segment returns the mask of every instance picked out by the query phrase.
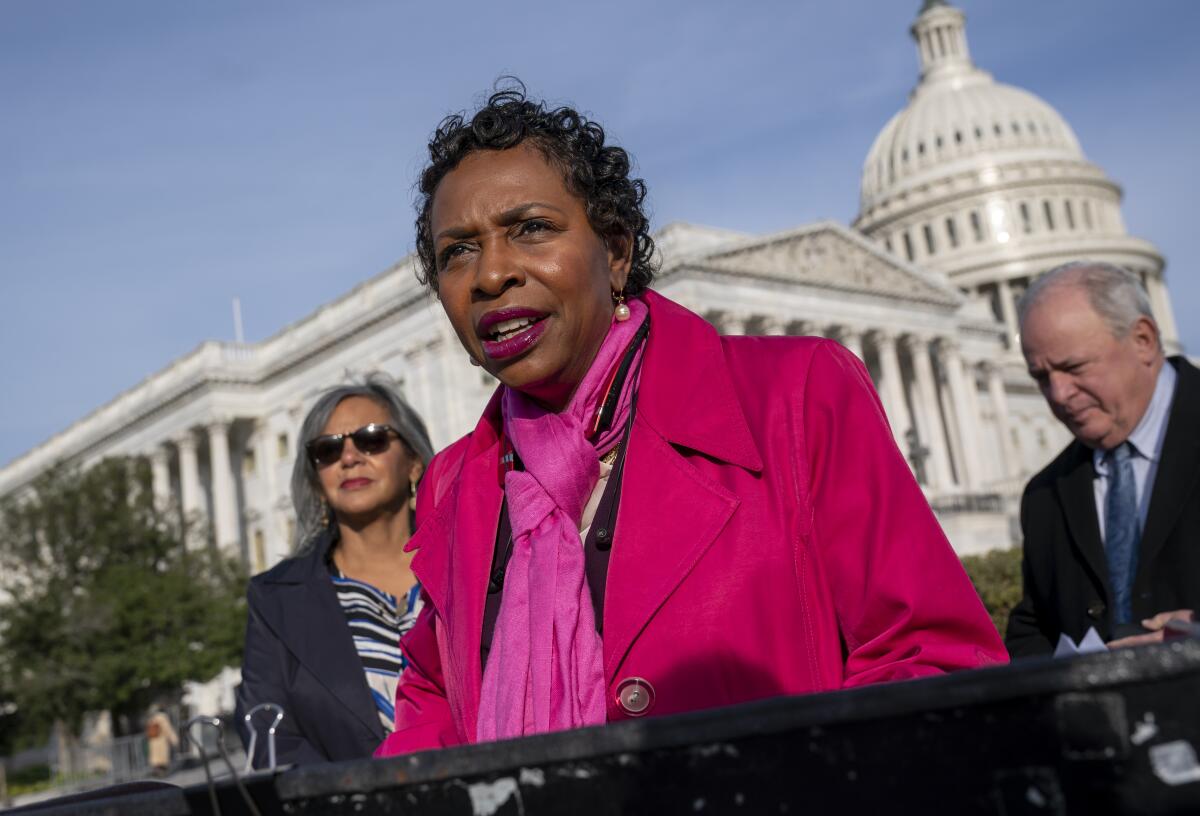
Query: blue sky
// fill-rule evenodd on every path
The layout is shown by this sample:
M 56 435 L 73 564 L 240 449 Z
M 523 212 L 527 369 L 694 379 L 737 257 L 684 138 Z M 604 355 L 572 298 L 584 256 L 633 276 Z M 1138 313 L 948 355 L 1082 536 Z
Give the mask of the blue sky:
M 655 225 L 681 220 L 765 233 L 828 216 L 848 223 L 856 212 L 860 165 L 878 129 L 901 106 L 916 79 L 916 54 L 907 32 L 920 0 L 733 2 L 478 3 L 438 4 L 370 0 L 182 3 L 147 0 L 6 0 L 0 20 L 0 344 L 0 462 L 11 460 L 207 339 L 232 339 L 231 298 L 241 297 L 247 340 L 261 340 L 404 256 L 412 247 L 412 192 L 428 134 L 444 114 L 473 105 L 501 73 L 520 75 L 534 94 L 588 110 L 633 154 L 648 185 Z M 1200 5 L 1189 0 L 962 0 L 974 60 L 1001 80 L 1030 89 L 1055 106 L 1075 128 L 1087 155 L 1124 186 L 1126 225 L 1164 250 L 1176 313 L 1189 352 L 1200 353 L 1200 250 L 1190 206 L 1200 188 L 1195 146 L 1200 128 L 1200 49 L 1194 48 Z

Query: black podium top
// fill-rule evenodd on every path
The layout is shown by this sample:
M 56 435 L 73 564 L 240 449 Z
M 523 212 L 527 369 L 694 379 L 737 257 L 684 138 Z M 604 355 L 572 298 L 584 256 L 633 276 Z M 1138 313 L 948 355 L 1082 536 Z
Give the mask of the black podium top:
M 392 758 L 302 767 L 245 777 L 244 787 L 262 814 L 515 814 L 822 813 L 826 812 L 1051 813 L 1200 813 L 1200 640 L 1182 641 L 1067 659 L 1029 659 L 1012 665 L 831 693 L 766 700 L 733 707 Z M 252 812 L 230 779 L 215 785 L 139 792 L 83 802 L 52 802 L 16 811 L 40 814 L 210 814 L 214 795 L 222 814 Z

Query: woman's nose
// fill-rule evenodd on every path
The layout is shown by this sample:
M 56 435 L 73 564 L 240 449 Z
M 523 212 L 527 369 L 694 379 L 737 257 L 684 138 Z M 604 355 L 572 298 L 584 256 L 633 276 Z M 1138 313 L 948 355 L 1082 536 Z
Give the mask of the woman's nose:
M 343 467 L 347 467 L 356 464 L 363 459 L 363 454 L 355 447 L 352 437 L 346 437 L 344 441 L 340 461 Z
M 481 247 L 476 266 L 475 290 L 484 295 L 491 297 L 501 294 L 510 287 L 524 283 L 524 272 L 516 253 L 504 240 L 485 243 Z

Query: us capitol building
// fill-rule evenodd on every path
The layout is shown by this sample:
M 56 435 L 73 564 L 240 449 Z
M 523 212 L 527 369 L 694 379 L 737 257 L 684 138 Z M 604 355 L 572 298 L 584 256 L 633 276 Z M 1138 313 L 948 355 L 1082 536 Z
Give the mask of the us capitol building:
M 927 0 L 912 28 L 921 74 L 906 106 L 882 128 L 863 164 L 860 212 L 850 226 L 824 221 L 764 237 L 678 222 L 657 233 L 663 267 L 654 288 L 703 315 L 725 334 L 825 335 L 841 342 L 866 361 L 899 442 L 960 555 L 1016 543 L 1015 509 L 1021 486 L 1068 440 L 1025 373 L 1016 340 L 1015 302 L 1032 277 L 1061 262 L 1081 258 L 1101 259 L 1133 269 L 1145 281 L 1169 353 L 1181 348 L 1163 275 L 1164 259 L 1151 243 L 1126 234 L 1120 210 L 1121 188 L 1086 158 L 1072 129 L 1051 106 L 1027 91 L 999 83 L 970 61 L 963 12 L 938 0 Z M 288 486 L 301 419 L 318 393 L 350 376 L 380 369 L 393 377 L 428 424 L 436 448 L 470 430 L 497 383 L 469 363 L 435 300 L 415 280 L 411 256 L 259 344 L 208 341 L 0 470 L 0 495 L 19 495 L 39 473 L 60 462 L 88 464 L 113 455 L 145 455 L 152 463 L 154 490 L 164 505 L 179 508 L 213 544 L 240 553 L 252 572 L 264 570 L 290 553 L 294 528 Z

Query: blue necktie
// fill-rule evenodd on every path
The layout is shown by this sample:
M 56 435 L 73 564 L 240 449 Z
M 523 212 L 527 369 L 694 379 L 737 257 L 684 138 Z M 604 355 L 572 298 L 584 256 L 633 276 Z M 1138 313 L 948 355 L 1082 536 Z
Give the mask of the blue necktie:
M 1115 624 L 1129 623 L 1132 618 L 1132 584 L 1136 573 L 1140 535 L 1135 481 L 1132 464 L 1133 448 L 1126 442 L 1107 452 L 1108 480 L 1105 514 L 1105 547 L 1113 596 L 1112 603 Z

